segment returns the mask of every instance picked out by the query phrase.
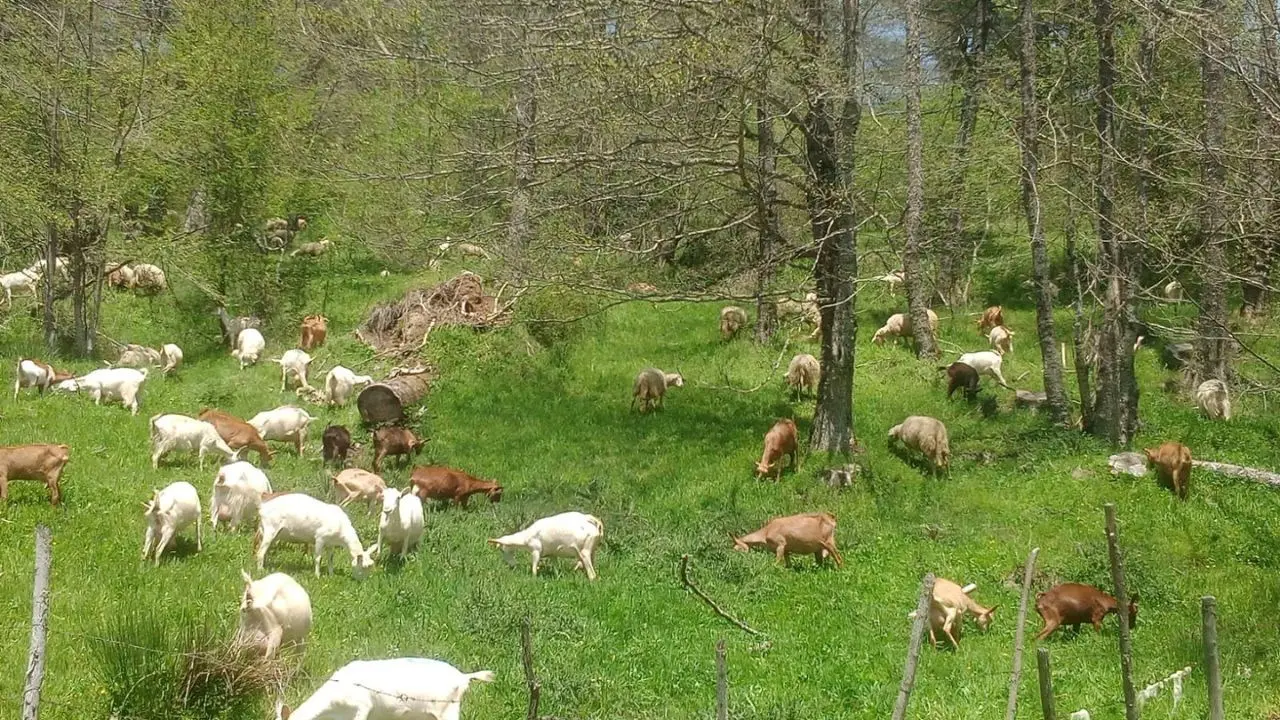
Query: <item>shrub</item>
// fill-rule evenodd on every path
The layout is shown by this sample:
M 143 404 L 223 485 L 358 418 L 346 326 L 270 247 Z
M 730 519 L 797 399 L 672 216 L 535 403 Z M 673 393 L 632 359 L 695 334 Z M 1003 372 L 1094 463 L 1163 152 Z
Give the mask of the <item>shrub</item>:
M 516 318 L 525 325 L 530 336 L 545 349 L 572 342 L 600 326 L 603 321 L 600 312 L 602 304 L 599 298 L 565 288 L 546 287 L 525 295 L 516 306 Z

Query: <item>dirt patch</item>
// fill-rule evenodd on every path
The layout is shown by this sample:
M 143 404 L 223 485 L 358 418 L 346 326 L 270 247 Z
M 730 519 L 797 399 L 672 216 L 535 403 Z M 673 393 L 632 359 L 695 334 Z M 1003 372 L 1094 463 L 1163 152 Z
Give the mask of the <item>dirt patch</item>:
M 371 310 L 367 319 L 356 331 L 357 337 L 380 353 L 414 353 L 423 346 L 432 329 L 445 326 L 465 326 L 485 328 L 503 325 L 510 321 L 509 305 L 501 306 L 498 297 L 485 294 L 482 279 L 473 273 L 465 272 L 458 276 L 429 288 L 418 288 L 411 290 L 399 301 L 377 305 Z

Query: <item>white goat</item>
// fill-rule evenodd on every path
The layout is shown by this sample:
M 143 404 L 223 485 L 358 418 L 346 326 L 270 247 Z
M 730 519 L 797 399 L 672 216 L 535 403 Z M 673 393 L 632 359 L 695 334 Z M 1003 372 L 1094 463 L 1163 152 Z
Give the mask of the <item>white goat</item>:
M 154 293 L 167 289 L 167 282 L 164 271 L 156 265 L 145 263 L 136 263 L 132 266 L 133 276 L 132 288 Z
M 802 395 L 806 392 L 816 393 L 819 384 L 821 372 L 819 361 L 811 354 L 801 353 L 794 356 L 789 364 L 785 377 L 786 383 L 795 391 Z
M 16 272 L 0 275 L 0 286 L 4 291 L 6 304 L 12 305 L 12 290 L 25 288 L 30 290 L 33 299 L 37 298 L 37 287 L 41 278 L 41 273 L 25 271 Z
M 255 647 L 267 658 L 273 657 L 281 646 L 303 643 L 312 625 L 311 603 L 307 592 L 291 577 L 284 573 L 273 573 L 256 581 L 246 572 L 241 570 L 245 585 L 240 604 L 240 621 L 236 636 L 237 642 Z
M 154 416 L 150 419 L 153 469 L 157 469 L 159 460 L 174 450 L 197 451 L 202 471 L 205 453 L 212 451 L 221 452 L 230 463 L 237 460 L 238 452 L 231 449 L 220 437 L 213 424 L 193 418 L 177 414 L 163 414 Z
M 1232 409 L 1228 386 L 1223 381 L 1216 379 L 1209 379 L 1201 383 L 1196 389 L 1195 398 L 1197 405 L 1205 414 L 1208 418 L 1216 420 L 1230 420 L 1232 416 Z
M 345 405 L 350 394 L 357 387 L 373 383 L 373 377 L 366 375 L 358 375 L 348 368 L 339 365 L 330 370 L 326 378 L 325 387 L 325 399 L 329 404 L 340 406 Z
M 236 346 L 230 354 L 239 361 L 242 370 L 247 366 L 257 363 L 262 352 L 265 348 L 265 340 L 259 330 L 255 328 L 244 328 L 238 334 L 236 340 Z
M 1182 302 L 1184 295 L 1183 287 L 1180 282 L 1176 280 L 1172 280 L 1163 287 L 1163 295 L 1165 300 L 1171 302 Z
M 999 384 L 1008 389 L 1010 389 L 1001 372 L 1002 362 L 1001 355 L 993 351 L 980 351 L 961 355 L 958 361 L 970 366 L 980 375 L 988 375 L 996 379 Z
M 544 556 L 578 558 L 574 569 L 583 568 L 591 581 L 597 578 L 593 562 L 593 553 L 603 533 L 603 523 L 593 516 L 578 512 L 568 512 L 538 520 L 524 530 L 494 539 L 488 539 L 489 543 L 502 549 L 504 559 L 509 566 L 514 564 L 512 554 L 515 548 L 524 547 L 530 550 L 533 576 L 537 575 L 540 559 Z
M 115 364 L 116 367 L 143 368 L 159 365 L 161 361 L 160 353 L 154 349 L 136 344 L 129 344 L 124 346 Z
M 249 511 L 256 515 L 261 504 L 263 495 L 273 491 L 265 472 L 246 461 L 237 461 L 222 466 L 215 477 L 213 485 L 210 515 L 212 530 L 216 532 L 219 519 L 225 515 L 232 530 L 236 529 Z
M 988 336 L 989 342 L 993 350 L 1001 355 L 1012 353 L 1012 340 L 1015 332 L 1003 325 L 998 325 L 991 329 Z
M 35 359 L 19 359 L 15 373 L 14 397 L 16 401 L 20 389 L 26 387 L 36 387 L 41 395 L 53 384 L 71 379 L 69 375 L 59 372 L 51 366 Z
M 322 555 L 327 558 L 328 570 L 332 573 L 332 553 L 327 551 L 334 546 L 345 546 L 350 554 L 354 575 L 359 576 L 372 565 L 371 554 L 365 551 L 350 520 L 342 508 L 300 493 L 292 493 L 273 498 L 262 504 L 259 513 L 259 529 L 255 541 L 257 568 L 263 570 L 267 552 L 274 541 L 310 544 L 314 549 L 314 573 L 319 578 Z
M 162 373 L 166 374 L 174 370 L 180 366 L 184 358 L 183 350 L 177 344 L 169 343 L 162 346 L 161 356 L 163 363 Z
M 258 413 L 247 422 L 259 432 L 263 440 L 293 442 L 300 457 L 305 444 L 308 425 L 315 419 L 304 410 L 295 406 L 282 406 L 271 410 Z
M 896 313 L 888 318 L 885 324 L 874 333 L 872 341 L 876 344 L 883 344 L 885 337 L 892 337 L 896 345 L 898 337 L 914 337 L 910 315 L 903 313 Z M 939 320 L 935 312 L 931 309 L 927 309 L 928 317 L 932 332 L 936 335 Z
M 402 491 L 392 488 L 384 489 L 382 495 L 382 508 L 379 522 L 378 539 L 371 552 L 380 552 L 385 543 L 393 553 L 397 553 L 402 561 L 406 558 L 408 552 L 416 547 L 422 538 L 425 520 L 421 500 L 412 491 L 412 486 Z
M 106 368 L 92 371 L 84 376 L 71 379 L 59 384 L 60 389 L 73 391 L 88 390 L 96 405 L 100 405 L 102 400 L 120 400 L 123 406 L 130 409 L 132 415 L 136 415 L 138 411 L 138 397 L 142 383 L 146 380 L 149 371 L 145 368 L 141 369 L 123 368 Z
M 301 387 L 310 388 L 307 377 L 308 367 L 312 359 L 305 351 L 298 349 L 290 349 L 282 357 L 271 360 L 281 365 L 281 392 L 286 390 L 288 377 L 292 374 L 297 378 Z
M 168 486 L 162 491 L 153 491 L 153 499 L 144 503 L 145 517 L 147 523 L 142 554 L 143 561 L 150 557 L 154 543 L 154 565 L 159 565 L 161 555 L 176 532 L 196 523 L 197 551 L 202 551 L 202 534 L 200 502 L 196 488 L 187 482 L 177 482 Z
M 326 680 L 315 693 L 293 711 L 278 702 L 276 720 L 460 720 L 462 698 L 473 681 L 492 682 L 496 676 L 488 670 L 467 674 L 442 661 L 418 658 L 397 658 L 371 661 L 354 661 L 342 667 Z

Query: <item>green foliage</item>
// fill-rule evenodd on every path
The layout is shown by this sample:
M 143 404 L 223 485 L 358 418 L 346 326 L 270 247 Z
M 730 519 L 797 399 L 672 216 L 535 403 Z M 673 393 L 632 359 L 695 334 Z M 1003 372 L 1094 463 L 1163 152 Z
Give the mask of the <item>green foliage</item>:
M 601 326 L 603 320 L 599 314 L 604 304 L 600 298 L 560 287 L 548 286 L 525 294 L 516 308 L 516 320 L 524 325 L 531 337 L 544 348 L 551 348 L 572 342 Z

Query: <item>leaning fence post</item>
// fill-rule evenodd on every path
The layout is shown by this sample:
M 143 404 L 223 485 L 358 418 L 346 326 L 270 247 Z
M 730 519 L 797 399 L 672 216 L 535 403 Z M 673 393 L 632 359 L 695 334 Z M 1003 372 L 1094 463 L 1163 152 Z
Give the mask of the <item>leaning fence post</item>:
M 1015 720 L 1018 701 L 1018 693 L 1022 672 L 1022 660 L 1025 635 L 1025 624 L 1031 584 L 1033 579 L 1036 560 L 1038 556 L 1039 548 L 1034 548 L 1029 555 L 1026 564 L 1021 597 L 1015 633 L 1015 641 L 1012 674 L 1006 713 L 1006 720 Z
M 1053 689 L 1050 652 L 1048 648 L 1042 646 L 1037 649 L 1037 661 L 1039 685 L 1042 713 L 1044 720 L 1056 720 Z
M 40 696 L 45 667 L 47 626 L 49 605 L 49 586 L 52 555 L 50 528 L 38 524 L 35 530 L 35 575 L 33 587 L 33 601 L 30 651 L 23 696 L 23 709 L 22 720 L 37 720 L 39 713 Z
M 1130 632 L 1129 601 L 1125 583 L 1125 577 L 1122 558 L 1119 546 L 1115 503 L 1108 503 L 1104 505 L 1107 542 L 1118 613 L 1120 618 L 1119 629 L 1120 656 L 1126 720 L 1139 720 L 1140 715 L 1136 700 L 1136 694 L 1132 679 L 1132 650 Z
M 728 686 L 725 642 L 722 638 L 716 644 L 715 648 L 716 670 L 716 720 L 728 720 Z
M 891 720 L 904 720 L 914 683 L 925 624 L 928 620 L 935 579 L 934 573 L 928 573 L 923 578 L 917 604 L 903 676 Z
M 521 644 L 522 652 L 521 656 L 526 682 L 529 697 L 526 716 L 527 720 L 537 720 L 539 711 L 541 685 L 536 676 L 534 665 L 531 629 L 531 619 L 526 616 L 523 621 L 521 631 Z
M 1209 720 L 1221 720 L 1225 719 L 1216 622 L 1216 599 L 1212 596 L 1204 596 L 1202 600 L 1202 624 L 1205 670 L 1209 696 Z

